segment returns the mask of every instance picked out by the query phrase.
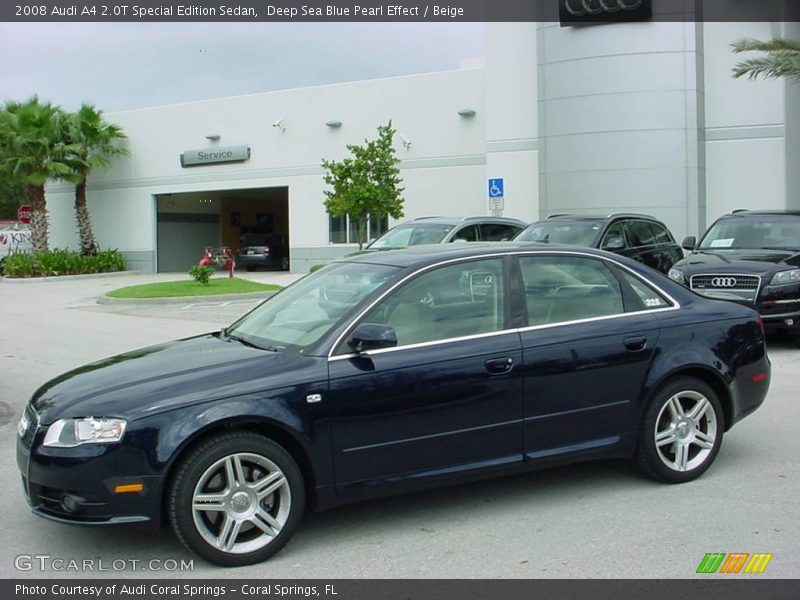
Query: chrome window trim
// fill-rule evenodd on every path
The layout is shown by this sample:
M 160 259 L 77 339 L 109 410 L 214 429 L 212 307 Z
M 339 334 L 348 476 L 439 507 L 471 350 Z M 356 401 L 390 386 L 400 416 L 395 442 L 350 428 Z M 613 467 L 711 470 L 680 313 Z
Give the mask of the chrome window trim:
M 536 330 L 639 315 L 680 310 L 680 303 L 656 284 L 644 278 L 632 269 L 614 259 L 577 251 L 569 251 L 559 250 L 534 252 L 522 250 L 518 251 L 495 253 L 451 259 L 423 267 L 412 272 L 398 281 L 372 302 L 352 320 L 336 339 L 328 353 L 328 362 L 349 359 L 359 356 L 371 356 L 404 350 L 478 339 L 511 333 L 520 333 Z M 360 354 L 352 353 L 334 355 L 335 351 L 363 317 L 375 306 L 396 289 L 415 276 L 439 267 L 459 263 L 511 256 L 523 257 L 554 256 L 578 256 L 612 263 L 655 290 L 673 305 L 664 307 L 568 321 L 501 330 L 497 331 L 406 345 L 369 351 Z

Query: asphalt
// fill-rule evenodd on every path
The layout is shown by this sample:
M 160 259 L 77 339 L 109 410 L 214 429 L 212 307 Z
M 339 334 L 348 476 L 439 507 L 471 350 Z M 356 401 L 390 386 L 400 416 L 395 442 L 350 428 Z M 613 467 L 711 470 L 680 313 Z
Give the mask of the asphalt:
M 286 549 L 265 563 L 235 570 L 216 568 L 187 553 L 169 531 L 147 533 L 116 529 L 71 527 L 33 517 L 23 497 L 15 460 L 16 423 L 23 406 L 36 387 L 66 370 L 115 353 L 216 329 L 254 307 L 258 300 L 205 300 L 184 304 L 149 306 L 98 305 L 97 298 L 114 287 L 176 278 L 172 275 L 121 275 L 116 277 L 21 284 L 0 283 L 0 475 L 6 483 L 0 491 L 0 525 L 5 541 L 0 547 L 0 578 L 138 577 L 315 578 L 696 578 L 695 570 L 706 552 L 769 552 L 775 555 L 762 577 L 797 578 L 800 574 L 800 521 L 797 517 L 797 500 L 800 495 L 800 437 L 797 432 L 800 353 L 788 339 L 770 338 L 773 378 L 767 403 L 727 434 L 715 465 L 698 481 L 678 486 L 661 485 L 643 478 L 625 461 L 598 462 L 353 505 L 308 517 Z M 25 555 L 80 560 L 141 561 L 119 572 L 42 569 L 36 564 L 24 571 Z M 150 559 L 193 560 L 193 570 L 170 572 L 146 570 Z M 257 272 L 253 280 L 286 284 L 295 276 Z

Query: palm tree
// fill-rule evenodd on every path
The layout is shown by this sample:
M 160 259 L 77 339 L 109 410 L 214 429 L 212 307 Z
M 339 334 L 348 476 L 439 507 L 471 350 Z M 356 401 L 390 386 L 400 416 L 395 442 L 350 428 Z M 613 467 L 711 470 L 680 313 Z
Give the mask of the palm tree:
M 746 75 L 751 79 L 755 79 L 761 76 L 771 78 L 785 77 L 796 82 L 800 83 L 800 40 L 777 38 L 766 42 L 754 39 L 743 39 L 732 44 L 733 53 L 740 53 L 754 51 L 765 53 L 765 55 L 740 61 L 733 69 L 733 77 L 738 78 Z
M 47 181 L 64 177 L 70 173 L 67 157 L 73 149 L 66 142 L 66 115 L 60 108 L 49 103 L 41 103 L 36 95 L 24 102 L 8 101 L 0 113 L 0 176 L 25 183 L 27 198 L 32 210 L 31 230 L 34 250 L 38 252 L 48 251 L 48 220 L 44 187 Z
M 70 161 L 72 172 L 66 179 L 75 184 L 75 211 L 82 255 L 95 255 L 99 247 L 94 236 L 86 200 L 86 188 L 89 175 L 93 169 L 101 168 L 105 169 L 111 166 L 110 157 L 127 154 L 127 150 L 115 144 L 127 137 L 120 128 L 103 120 L 103 111 L 84 103 L 77 112 L 69 115 L 68 134 L 70 143 L 76 150 Z

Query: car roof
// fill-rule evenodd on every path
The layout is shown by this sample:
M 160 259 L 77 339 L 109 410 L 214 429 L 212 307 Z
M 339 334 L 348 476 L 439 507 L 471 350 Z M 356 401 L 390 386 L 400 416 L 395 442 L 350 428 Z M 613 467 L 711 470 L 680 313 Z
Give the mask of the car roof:
M 754 210 L 741 209 L 730 212 L 732 213 L 724 215 L 720 218 L 742 217 L 751 216 L 791 216 L 796 217 L 800 216 L 800 211 L 792 210 Z
M 660 223 L 658 219 L 650 215 L 639 213 L 623 213 L 614 213 L 606 215 L 574 214 L 562 213 L 549 215 L 544 219 L 534 222 L 539 223 L 550 221 L 605 221 L 625 218 L 630 219 L 647 220 Z
M 417 267 L 439 262 L 464 258 L 477 257 L 489 254 L 508 254 L 521 251 L 530 252 L 551 252 L 555 250 L 568 250 L 603 257 L 609 257 L 606 253 L 589 248 L 563 244 L 556 244 L 532 242 L 515 242 L 473 242 L 457 244 L 437 244 L 413 246 L 402 249 L 362 254 L 343 258 L 333 262 L 351 262 L 380 264 L 401 267 Z
M 481 216 L 461 217 L 454 217 L 432 216 L 430 217 L 420 217 L 398 224 L 398 226 L 423 223 L 445 224 L 452 225 L 458 225 L 472 222 L 477 223 L 491 223 L 516 225 L 525 227 L 527 223 L 518 219 L 507 217 Z

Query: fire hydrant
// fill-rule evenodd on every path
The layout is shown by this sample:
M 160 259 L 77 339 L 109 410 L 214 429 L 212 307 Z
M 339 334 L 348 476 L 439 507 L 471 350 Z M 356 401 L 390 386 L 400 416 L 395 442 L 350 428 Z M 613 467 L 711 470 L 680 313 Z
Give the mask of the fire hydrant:
M 224 266 L 228 272 L 229 278 L 234 278 L 235 261 L 230 249 L 231 248 L 225 247 L 223 250 L 222 255 L 224 262 Z

